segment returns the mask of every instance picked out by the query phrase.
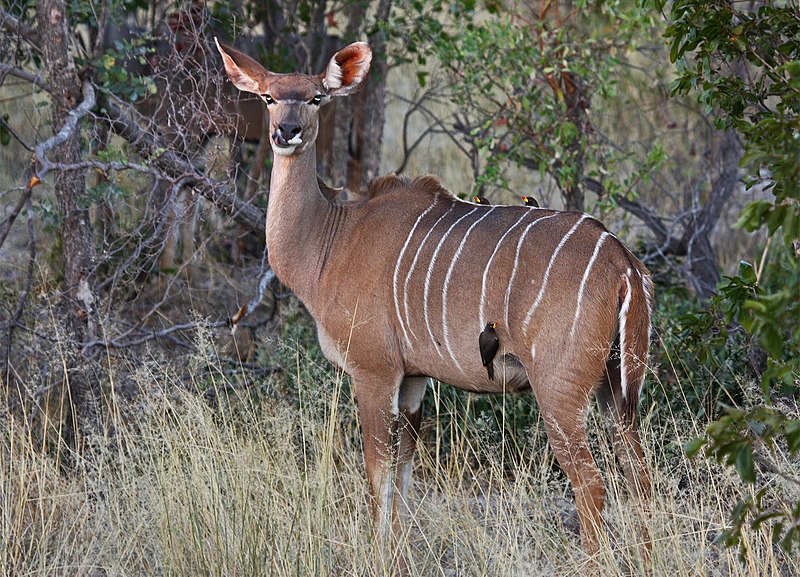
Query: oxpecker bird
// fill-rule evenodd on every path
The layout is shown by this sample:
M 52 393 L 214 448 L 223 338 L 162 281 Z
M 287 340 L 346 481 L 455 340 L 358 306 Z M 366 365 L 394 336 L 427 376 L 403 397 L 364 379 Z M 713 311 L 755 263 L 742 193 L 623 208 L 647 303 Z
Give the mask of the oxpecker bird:
M 535 198 L 531 196 L 522 196 L 522 199 L 525 205 L 525 206 L 536 207 L 534 208 L 539 208 L 539 204 Z
M 485 197 L 475 196 L 473 198 L 473 202 L 477 204 L 485 205 L 489 205 L 490 207 L 491 203 Z
M 499 348 L 499 338 L 496 332 L 497 323 L 488 323 L 485 328 L 481 333 L 479 337 L 479 346 L 482 362 L 487 369 L 488 376 L 490 380 L 494 380 L 493 360 Z

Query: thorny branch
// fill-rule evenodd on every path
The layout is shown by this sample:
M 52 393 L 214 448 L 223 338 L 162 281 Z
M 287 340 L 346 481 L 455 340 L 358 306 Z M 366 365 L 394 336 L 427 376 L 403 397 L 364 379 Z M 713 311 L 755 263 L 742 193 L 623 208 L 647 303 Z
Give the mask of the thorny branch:
M 133 169 L 141 173 L 162 177 L 164 171 L 174 179 L 172 189 L 174 195 L 180 186 L 193 185 L 195 190 L 210 200 L 242 226 L 263 236 L 265 217 L 263 211 L 239 199 L 230 188 L 203 175 L 193 166 L 162 145 L 158 136 L 142 129 L 140 125 L 144 120 L 135 109 L 121 101 L 116 104 L 109 102 L 104 103 L 110 126 L 121 136 L 126 139 L 141 156 L 154 159 L 152 165 L 127 162 L 104 162 L 89 160 L 73 164 L 54 163 L 47 158 L 47 153 L 68 139 L 80 122 L 96 105 L 95 88 L 88 79 L 82 84 L 83 102 L 70 113 L 60 132 L 34 148 L 36 178 L 42 180 L 50 170 L 66 171 L 94 168 L 104 171 Z M 97 346 L 116 348 L 136 345 L 151 339 L 168 337 L 172 333 L 186 328 L 191 325 L 178 325 L 155 333 L 151 332 L 133 339 L 125 338 L 136 332 L 142 333 L 141 322 L 119 337 L 106 341 L 95 340 L 84 345 L 84 353 Z M 274 277 L 274 273 L 268 269 L 260 281 L 257 294 L 245 308 L 236 315 L 235 323 L 231 318 L 210 326 L 238 326 L 243 318 L 252 313 L 262 298 L 268 284 Z M 30 203 L 31 190 L 40 181 L 31 179 L 11 214 L 0 226 L 0 247 L 5 240 L 13 224 L 25 205 Z M 46 89 L 50 88 L 37 76 L 3 65 L 0 73 L 14 74 Z M 134 253 L 128 260 L 134 260 L 146 246 L 139 246 L 139 252 Z M 29 291 L 25 291 L 20 301 L 23 307 Z M 161 218 L 155 227 L 160 230 L 165 225 Z M 9 332 L 16 323 L 15 319 L 9 326 Z M 187 346 L 182 341 L 176 344 Z M 30 246 L 35 251 L 33 241 Z

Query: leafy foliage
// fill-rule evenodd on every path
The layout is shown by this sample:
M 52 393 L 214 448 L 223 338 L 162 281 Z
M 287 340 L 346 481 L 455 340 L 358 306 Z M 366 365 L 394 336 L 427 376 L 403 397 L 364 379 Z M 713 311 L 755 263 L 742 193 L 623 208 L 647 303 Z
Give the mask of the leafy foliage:
M 761 379 L 765 399 L 769 404 L 776 395 L 797 395 L 800 378 L 800 290 L 799 262 L 800 240 L 800 14 L 796 2 L 762 2 L 755 11 L 729 3 L 682 1 L 672 3 L 667 37 L 671 47 L 670 59 L 677 64 L 678 76 L 673 85 L 673 94 L 696 93 L 699 101 L 715 114 L 718 128 L 733 128 L 740 134 L 746 150 L 742 162 L 747 170 L 747 186 L 759 187 L 772 196 L 753 202 L 743 210 L 737 225 L 751 231 L 766 229 L 770 243 L 782 238 L 784 246 L 761 272 L 744 263 L 737 276 L 728 278 L 718 287 L 727 322 L 737 322 L 756 340 L 769 358 Z M 724 416 L 708 425 L 706 436 L 686 447 L 692 454 L 705 445 L 707 454 L 735 468 L 745 483 L 758 483 L 753 457 L 757 447 L 785 446 L 793 457 L 800 453 L 800 422 L 770 407 L 758 407 L 747 410 L 729 408 Z M 773 519 L 773 540 L 789 551 L 794 541 L 799 540 L 798 523 L 799 503 L 776 509 L 763 502 L 763 488 L 751 499 L 740 501 L 733 511 L 734 524 L 725 535 L 727 544 L 741 544 L 741 528 L 749 521 L 754 527 Z M 657 9 L 663 10 L 666 3 L 656 0 Z
M 685 450 L 690 457 L 704 447 L 706 455 L 735 468 L 743 482 L 753 484 L 757 482 L 754 455 L 776 450 L 779 445 L 785 444 L 790 455 L 797 456 L 800 452 L 800 421 L 788 419 L 781 413 L 769 407 L 758 407 L 748 411 L 733 408 L 729 408 L 723 417 L 711 423 L 706 430 L 708 439 L 699 438 L 686 444 Z M 768 521 L 775 521 L 771 529 L 773 542 L 790 551 L 794 540 L 800 539 L 800 502 L 784 502 L 773 503 L 766 498 L 768 487 L 764 486 L 749 497 L 740 500 L 732 510 L 732 526 L 726 529 L 721 536 L 727 546 L 740 545 L 740 556 L 745 554 L 741 536 L 742 528 L 749 524 L 756 529 Z M 760 457 L 762 463 L 768 463 L 764 457 Z
M 749 353 L 752 348 L 752 339 L 739 327 L 732 326 L 727 318 L 724 300 L 719 294 L 706 303 L 701 302 L 691 296 L 686 288 L 681 286 L 660 286 L 652 322 L 663 346 L 653 347 L 651 353 L 651 366 L 657 367 L 658 379 L 654 386 L 644 387 L 645 402 L 660 408 L 652 415 L 655 420 L 668 419 L 677 414 L 699 420 L 714 419 L 721 414 L 721 406 L 741 403 L 744 399 L 743 384 L 755 374 Z
M 568 209 L 583 209 L 586 178 L 601 183 L 608 193 L 632 194 L 632 186 L 642 175 L 626 175 L 615 170 L 631 153 L 611 147 L 596 133 L 588 114 L 594 99 L 613 97 L 621 64 L 636 37 L 653 24 L 650 16 L 629 2 L 616 1 L 593 4 L 579 2 L 562 14 L 556 4 L 544 9 L 516 5 L 508 7 L 496 2 L 485 2 L 486 11 L 478 11 L 473 0 L 439 1 L 431 3 L 408 1 L 405 11 L 397 16 L 398 26 L 404 31 L 407 60 L 415 60 L 423 68 L 430 57 L 442 65 L 448 77 L 451 98 L 459 107 L 455 127 L 482 162 L 476 177 L 476 194 L 487 186 L 507 186 L 503 171 L 510 163 L 536 170 L 557 185 Z M 664 158 L 656 152 L 640 165 L 643 174 Z M 428 80 L 426 72 L 417 77 L 423 86 Z
M 153 78 L 144 73 L 148 68 L 148 57 L 153 55 L 155 49 L 151 38 L 146 37 L 133 40 L 120 40 L 97 59 L 96 64 L 98 81 L 102 87 L 117 95 L 128 99 L 132 102 L 136 102 L 147 96 L 156 94 L 157 88 Z
M 670 59 L 677 63 L 679 75 L 673 85 L 673 94 L 685 94 L 696 91 L 701 102 L 717 113 L 716 125 L 721 128 L 735 128 L 742 136 L 747 150 L 743 162 L 749 170 L 749 185 L 761 184 L 774 195 L 774 201 L 756 201 L 742 213 L 739 224 L 749 230 L 767 227 L 771 236 L 781 229 L 786 242 L 790 243 L 800 237 L 800 167 L 800 20 L 797 4 L 769 2 L 762 4 L 755 13 L 735 9 L 731 3 L 681 1 L 672 5 L 671 16 L 673 20 L 666 33 L 671 44 Z

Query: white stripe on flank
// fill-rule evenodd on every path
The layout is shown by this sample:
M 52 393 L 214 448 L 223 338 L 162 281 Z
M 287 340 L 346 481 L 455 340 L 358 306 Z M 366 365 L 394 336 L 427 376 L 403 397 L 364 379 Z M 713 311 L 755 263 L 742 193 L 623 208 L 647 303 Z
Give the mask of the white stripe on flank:
M 464 372 L 458 362 L 449 342 L 449 334 L 447 320 L 447 294 L 451 278 L 457 261 L 472 231 L 481 221 L 492 213 L 496 207 L 492 207 L 469 227 L 461 241 L 452 259 L 446 275 L 443 288 L 442 307 L 442 321 L 444 341 L 447 349 L 450 355 L 453 359 L 459 371 Z
M 581 311 L 583 295 L 586 283 L 593 265 L 605 240 L 611 233 L 604 231 L 600 236 L 597 242 L 592 255 L 590 259 L 583 275 L 578 294 L 575 316 L 574 317 L 570 333 L 570 338 L 573 337 Z
M 435 349 L 442 358 L 443 356 L 441 350 L 436 345 L 436 341 L 430 326 L 429 317 L 429 310 L 428 301 L 430 285 L 430 281 L 438 255 L 444 243 L 454 228 L 463 220 L 478 210 L 477 206 L 456 220 L 442 236 L 431 258 L 428 271 L 425 280 L 423 297 L 424 321 L 430 337 Z
M 485 313 L 485 305 L 488 273 L 495 257 L 507 236 L 527 217 L 532 213 L 526 211 L 501 237 L 497 243 L 494 250 L 487 263 L 487 265 L 484 271 L 482 282 L 482 288 L 480 300 L 480 318 L 478 331 L 482 331 L 486 324 Z
M 555 214 L 540 218 L 529 224 L 523 231 L 517 244 L 514 265 L 508 284 L 505 297 L 505 324 L 507 328 L 509 325 L 509 319 L 510 297 L 512 287 L 518 267 L 521 248 L 528 233 L 531 228 L 538 223 L 556 216 L 561 213 L 553 213 Z
M 589 218 L 589 215 L 583 214 L 580 218 L 565 235 L 559 243 L 553 253 L 546 269 L 544 275 L 540 289 L 536 299 L 527 314 L 523 324 L 523 329 L 527 331 L 528 326 L 535 311 L 542 299 L 549 279 L 549 275 L 557 256 L 567 241 L 585 219 Z
M 453 210 L 455 204 L 453 201 L 450 208 L 437 219 L 423 238 L 418 247 L 413 260 L 404 280 L 403 298 L 404 302 L 404 313 L 405 323 L 409 331 L 414 338 L 417 338 L 410 321 L 408 298 L 408 285 L 412 274 L 418 261 L 423 247 L 437 225 Z M 414 346 L 409 342 L 409 345 L 412 351 Z
M 626 289 L 626 295 L 619 313 L 619 329 L 620 339 L 619 337 L 620 361 L 621 389 L 622 398 L 625 399 L 627 394 L 627 389 L 626 332 L 627 317 L 631 301 L 631 291 L 632 293 L 630 278 L 631 269 L 627 269 L 625 277 Z
M 437 192 L 434 197 L 432 204 L 420 214 L 410 231 L 404 244 L 399 254 L 393 277 L 393 295 L 396 314 L 404 335 L 405 340 L 409 347 L 411 347 L 410 341 L 406 327 L 400 312 L 398 293 L 398 276 L 401 263 L 411 240 L 419 224 L 422 220 L 435 206 L 439 198 L 439 193 Z

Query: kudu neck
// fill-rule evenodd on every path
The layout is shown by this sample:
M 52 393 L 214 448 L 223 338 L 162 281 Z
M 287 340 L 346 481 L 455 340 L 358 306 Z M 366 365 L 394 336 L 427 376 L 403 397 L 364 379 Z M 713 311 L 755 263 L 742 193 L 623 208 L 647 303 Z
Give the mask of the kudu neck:
M 322 245 L 322 231 L 333 210 L 333 206 L 322 194 L 317 179 L 315 146 L 310 146 L 304 153 L 291 156 L 275 155 L 271 178 L 267 223 L 267 243 L 270 263 L 277 276 L 303 300 L 308 299 L 319 275 L 319 256 L 326 249 Z

